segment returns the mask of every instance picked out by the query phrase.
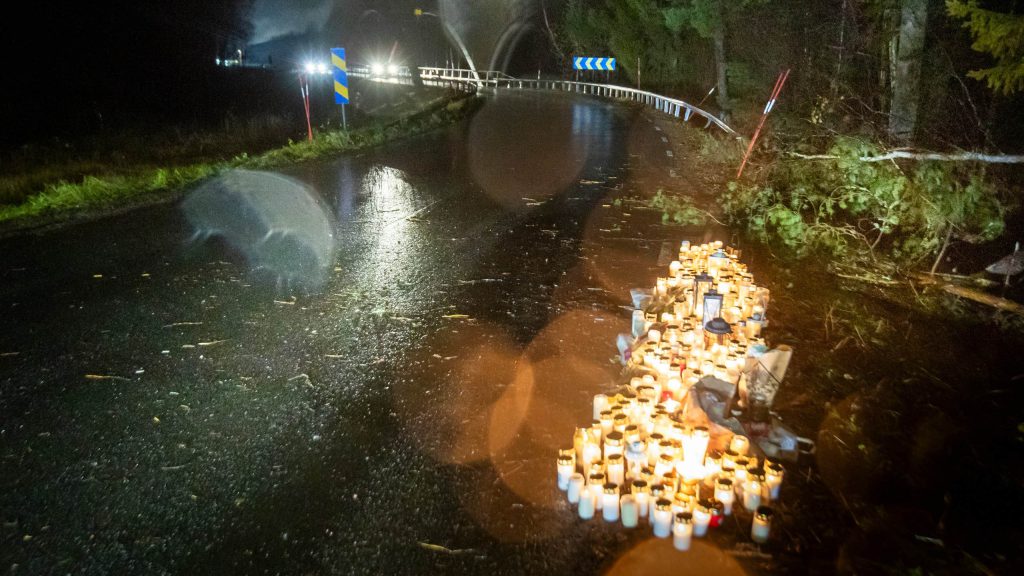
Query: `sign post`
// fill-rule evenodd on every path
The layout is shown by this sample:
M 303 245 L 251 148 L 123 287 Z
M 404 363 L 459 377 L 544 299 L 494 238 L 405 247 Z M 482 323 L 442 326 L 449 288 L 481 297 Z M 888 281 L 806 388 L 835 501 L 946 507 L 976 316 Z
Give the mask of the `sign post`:
M 347 121 L 345 115 L 345 104 L 349 104 L 349 94 L 347 72 L 347 64 L 345 58 L 345 48 L 331 48 L 331 57 L 333 72 L 334 90 L 336 103 L 341 105 L 343 128 L 347 131 Z

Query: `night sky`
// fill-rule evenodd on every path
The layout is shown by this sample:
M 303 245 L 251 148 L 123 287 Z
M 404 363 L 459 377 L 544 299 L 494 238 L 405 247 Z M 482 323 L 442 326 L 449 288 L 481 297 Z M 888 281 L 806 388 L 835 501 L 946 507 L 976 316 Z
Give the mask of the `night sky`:
M 316 50 L 346 41 L 346 45 L 367 47 L 360 52 L 389 50 L 395 39 L 404 38 L 406 53 L 415 53 L 412 44 L 422 40 L 422 25 L 412 14 L 413 6 L 433 7 L 434 2 L 347 0 L 115 0 L 93 3 L 77 2 L 37 3 L 7 20 L 10 33 L 2 37 L 7 58 L 2 111 L 3 132 L 2 144 L 5 149 L 58 137 L 68 138 L 140 124 L 211 121 L 230 106 L 244 106 L 231 91 L 224 83 L 224 70 L 214 66 L 215 58 L 252 44 L 289 34 L 302 34 Z M 429 31 L 436 44 L 439 28 Z M 371 41 L 358 35 L 373 34 Z

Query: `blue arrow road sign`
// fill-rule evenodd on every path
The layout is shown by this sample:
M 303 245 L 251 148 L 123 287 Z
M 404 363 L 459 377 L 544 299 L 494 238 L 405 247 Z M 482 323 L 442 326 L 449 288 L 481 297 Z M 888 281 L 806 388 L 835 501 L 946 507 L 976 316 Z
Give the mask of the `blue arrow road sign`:
M 574 69 L 581 70 L 595 70 L 612 71 L 616 70 L 616 58 L 586 57 L 574 57 L 573 62 Z

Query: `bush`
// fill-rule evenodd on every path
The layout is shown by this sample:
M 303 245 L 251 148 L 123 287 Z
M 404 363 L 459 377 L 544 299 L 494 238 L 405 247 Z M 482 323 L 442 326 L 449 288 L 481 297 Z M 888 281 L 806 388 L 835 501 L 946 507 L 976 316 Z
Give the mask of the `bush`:
M 932 162 L 912 162 L 904 166 L 892 161 L 866 162 L 861 158 L 880 155 L 879 146 L 862 139 L 839 136 L 826 154 L 809 159 L 789 159 L 776 161 L 762 177 L 762 183 L 748 184 L 730 182 L 720 201 L 724 212 L 731 223 L 743 223 L 754 236 L 766 241 L 777 241 L 800 256 L 816 250 L 832 255 L 862 254 L 876 257 L 882 251 L 902 263 L 916 263 L 942 250 L 947 241 L 952 238 L 973 242 L 991 240 L 998 236 L 1004 228 L 1005 207 L 993 183 L 982 170 L 972 165 Z

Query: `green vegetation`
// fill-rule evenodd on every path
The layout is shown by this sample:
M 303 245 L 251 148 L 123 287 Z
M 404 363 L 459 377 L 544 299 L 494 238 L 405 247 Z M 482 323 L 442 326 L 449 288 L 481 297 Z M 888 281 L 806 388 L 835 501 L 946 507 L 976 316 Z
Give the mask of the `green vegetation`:
M 692 200 L 688 197 L 671 194 L 666 194 L 664 190 L 659 189 L 651 201 L 651 205 L 654 209 L 662 211 L 662 223 L 684 226 L 705 224 L 708 216 L 707 212 L 696 207 Z
M 73 169 L 82 170 L 96 169 L 103 171 L 98 175 L 88 174 L 75 181 L 61 180 L 44 184 L 42 190 L 14 204 L 0 205 L 0 222 L 47 217 L 60 218 L 81 210 L 98 210 L 116 208 L 156 198 L 165 198 L 218 171 L 234 168 L 270 168 L 327 157 L 338 153 L 373 147 L 395 139 L 428 132 L 457 120 L 474 110 L 474 98 L 460 95 L 439 100 L 420 112 L 393 122 L 377 124 L 348 132 L 337 130 L 316 133 L 313 141 L 289 142 L 287 146 L 276 148 L 254 156 L 243 153 L 230 159 L 201 161 L 174 168 L 148 168 L 119 171 L 109 165 L 84 163 L 74 165 Z M 17 176 L 3 180 L 2 190 L 7 190 L 11 199 L 28 183 L 36 185 L 54 172 L 45 169 L 30 176 Z
M 878 146 L 863 139 L 839 136 L 826 155 L 811 159 L 779 159 L 770 165 L 757 183 L 730 182 L 720 202 L 731 223 L 745 226 L 750 233 L 764 241 L 783 245 L 799 256 L 818 251 L 833 255 L 869 255 L 873 259 L 883 254 L 903 263 L 916 263 L 943 250 L 951 239 L 979 242 L 991 240 L 1002 234 L 1008 201 L 985 173 L 975 168 L 932 162 L 911 163 L 905 167 L 890 161 L 869 162 L 862 159 L 880 154 Z
M 968 28 L 974 40 L 972 49 L 991 55 L 996 61 L 992 67 L 974 70 L 969 73 L 971 77 L 985 81 L 990 89 L 1007 95 L 1024 90 L 1024 15 L 999 12 L 980 7 L 977 0 L 947 0 L 946 5 L 950 15 L 957 18 L 965 19 L 964 27 Z
M 972 162 L 902 160 L 866 161 L 898 146 L 950 151 L 979 150 L 992 154 L 1018 151 L 1024 80 L 1024 17 L 1018 7 L 980 0 L 871 0 L 864 2 L 825 0 L 811 3 L 800 0 L 631 0 L 567 3 L 561 37 L 569 53 L 611 53 L 634 78 L 639 55 L 644 87 L 698 101 L 712 84 L 717 87 L 718 105 L 708 99 L 702 106 L 723 116 L 733 113 L 730 124 L 742 134 L 752 134 L 779 70 L 791 68 L 793 73 L 771 115 L 742 180 L 729 183 L 743 153 L 733 140 L 703 136 L 697 144 L 702 165 L 716 173 L 718 206 L 697 205 L 660 191 L 649 203 L 662 212 L 664 222 L 693 222 L 702 207 L 785 253 L 798 257 L 819 253 L 874 265 L 887 263 L 936 269 L 954 243 L 1013 242 L 1009 234 L 1003 235 L 1020 194 L 1020 167 Z

